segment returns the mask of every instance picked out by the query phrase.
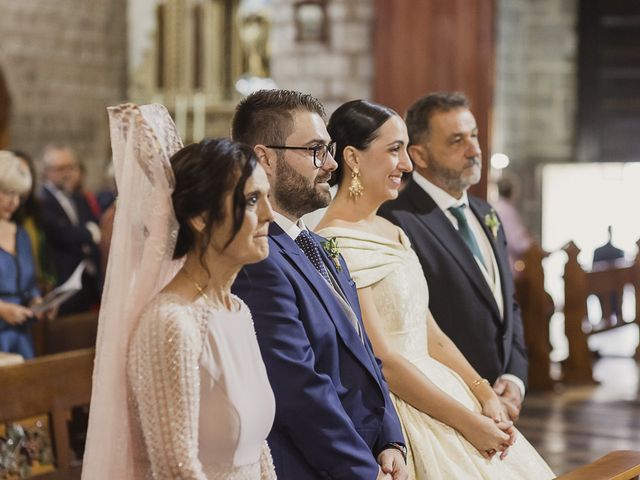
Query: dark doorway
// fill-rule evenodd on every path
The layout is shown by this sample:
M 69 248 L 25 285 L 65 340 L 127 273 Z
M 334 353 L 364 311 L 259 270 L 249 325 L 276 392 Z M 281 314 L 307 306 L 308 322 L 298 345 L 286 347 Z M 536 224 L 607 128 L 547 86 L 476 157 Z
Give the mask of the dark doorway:
M 636 0 L 609 0 L 605 1 L 579 1 L 579 93 L 577 153 L 579 161 L 594 162 L 617 162 L 640 161 L 640 147 L 637 140 L 640 133 L 640 3 Z

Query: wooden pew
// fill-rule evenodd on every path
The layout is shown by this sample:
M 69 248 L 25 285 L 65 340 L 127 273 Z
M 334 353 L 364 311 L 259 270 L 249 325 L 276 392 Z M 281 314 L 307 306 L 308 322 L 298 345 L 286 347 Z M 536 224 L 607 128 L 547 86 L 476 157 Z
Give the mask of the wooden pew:
M 90 402 L 94 349 L 87 349 L 40 357 L 22 364 L 0 368 L 0 383 L 2 390 L 0 397 L 0 424 L 44 415 L 48 415 L 55 460 L 55 471 L 34 477 L 39 480 L 72 480 L 80 478 L 81 465 L 79 460 L 75 459 L 71 448 L 68 421 L 73 407 L 86 405 Z
M 614 451 L 587 465 L 578 468 L 556 478 L 556 480 L 634 480 L 640 478 L 640 452 L 636 451 Z
M 32 477 L 36 480 L 76 480 L 80 478 L 81 468 L 80 461 L 74 458 L 70 447 L 68 421 L 71 407 L 88 404 L 90 400 L 94 350 L 86 349 L 41 357 L 18 365 L 0 368 L 0 384 L 5 389 L 0 397 L 0 423 L 24 419 L 44 414 L 49 416 L 56 462 L 55 471 Z M 640 452 L 618 451 L 611 453 L 592 463 L 557 477 L 557 480 L 633 480 L 640 474 Z
M 554 383 L 550 375 L 550 357 L 551 349 L 549 335 L 549 322 L 555 308 L 552 299 L 544 289 L 544 273 L 542 261 L 548 254 L 534 242 L 514 267 L 519 273 L 515 282 L 517 299 L 521 309 L 523 322 L 525 341 L 528 352 L 529 367 L 528 374 L 528 385 L 530 390 L 552 390 Z
M 608 301 L 612 292 L 616 292 L 618 299 L 622 303 L 622 291 L 626 285 L 633 285 L 636 301 L 635 323 L 640 325 L 640 251 L 632 263 L 619 262 L 585 271 L 577 260 L 580 250 L 573 242 L 569 242 L 563 249 L 568 256 L 564 274 L 565 288 L 565 304 L 564 308 L 565 330 L 569 345 L 569 356 L 563 365 L 564 380 L 570 383 L 593 383 L 592 370 L 592 354 L 588 346 L 588 336 L 628 325 L 634 322 L 626 322 L 621 318 L 608 316 L 595 325 L 589 322 L 587 311 L 587 300 L 590 295 L 595 295 Z M 640 358 L 640 346 L 636 351 L 636 358 Z M 603 312 L 607 313 L 607 309 L 603 307 Z
M 98 318 L 98 311 L 91 311 L 77 314 L 61 315 L 51 320 L 45 320 L 34 323 L 32 333 L 37 356 L 64 352 L 74 350 L 94 347 L 96 342 Z

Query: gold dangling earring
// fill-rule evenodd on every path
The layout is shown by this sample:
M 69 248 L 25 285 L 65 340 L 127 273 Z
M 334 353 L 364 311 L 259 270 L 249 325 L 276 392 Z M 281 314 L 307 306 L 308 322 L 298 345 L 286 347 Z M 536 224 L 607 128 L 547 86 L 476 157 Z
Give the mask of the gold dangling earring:
M 352 171 L 351 177 L 352 177 L 349 189 L 348 191 L 350 196 L 355 200 L 362 196 L 364 189 L 359 179 L 360 177 L 360 173 L 358 167 L 354 167 Z

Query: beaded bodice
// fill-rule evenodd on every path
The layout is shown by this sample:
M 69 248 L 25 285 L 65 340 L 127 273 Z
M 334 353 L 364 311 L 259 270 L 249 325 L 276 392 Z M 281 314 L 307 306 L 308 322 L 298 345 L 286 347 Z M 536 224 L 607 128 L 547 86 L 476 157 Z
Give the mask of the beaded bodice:
M 247 480 L 275 478 L 265 439 L 271 427 L 275 411 L 275 404 L 255 335 L 252 318 L 246 305 L 235 296 L 237 311 L 211 310 L 201 298 L 192 304 L 174 294 L 160 293 L 145 309 L 130 344 L 128 367 L 131 390 L 145 444 L 150 469 L 155 479 L 222 479 Z

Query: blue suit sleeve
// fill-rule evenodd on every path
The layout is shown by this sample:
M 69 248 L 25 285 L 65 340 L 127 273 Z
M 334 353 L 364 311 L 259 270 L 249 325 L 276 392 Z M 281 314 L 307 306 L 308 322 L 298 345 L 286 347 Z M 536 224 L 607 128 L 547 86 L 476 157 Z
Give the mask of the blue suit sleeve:
M 315 370 L 315 356 L 301 318 L 297 304 L 296 291 L 273 259 L 269 258 L 259 264 L 246 266 L 238 276 L 233 288 L 234 293 L 241 297 L 250 307 L 255 325 L 259 344 L 276 400 L 276 415 L 274 427 L 285 433 L 299 450 L 300 454 L 322 478 L 343 479 L 375 479 L 378 471 L 378 466 L 369 447 L 358 433 L 349 417 L 343 408 L 330 377 Z
M 389 443 L 398 443 L 406 446 L 405 440 L 401 428 L 401 424 L 389 395 L 389 389 L 383 374 L 383 363 L 378 357 L 374 357 L 378 365 L 381 379 L 380 380 L 384 391 L 385 401 L 390 408 L 386 408 L 382 424 L 382 429 L 374 448 L 374 452 L 377 456 Z M 369 347 L 373 351 L 370 341 L 367 336 Z

